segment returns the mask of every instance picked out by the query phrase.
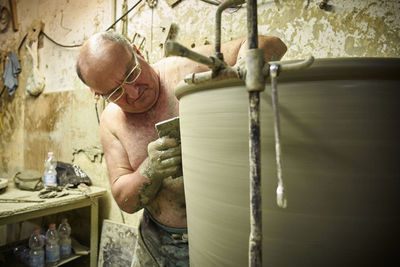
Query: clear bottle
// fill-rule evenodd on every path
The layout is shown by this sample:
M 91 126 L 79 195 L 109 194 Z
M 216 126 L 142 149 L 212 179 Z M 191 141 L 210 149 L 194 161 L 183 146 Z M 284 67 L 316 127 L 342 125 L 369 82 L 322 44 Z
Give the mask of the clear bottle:
M 47 187 L 56 187 L 57 185 L 57 178 L 56 165 L 56 161 L 53 152 L 48 152 L 48 156 L 44 164 L 44 186 Z
M 65 259 L 63 258 L 68 258 L 71 254 L 71 238 L 70 236 L 71 232 L 71 228 L 68 222 L 68 218 L 64 218 L 59 226 L 58 230 L 60 238 L 59 244 L 60 246 L 60 258 Z
M 49 225 L 49 228 L 46 233 L 46 266 L 52 266 L 56 265 L 60 258 L 59 237 L 58 232 L 54 223 L 53 223 Z
M 43 247 L 44 245 L 44 241 L 42 237 L 38 228 L 36 228 L 31 236 L 29 240 L 29 245 L 30 249 L 29 254 L 29 266 L 32 267 L 44 267 L 45 265 L 45 255 Z

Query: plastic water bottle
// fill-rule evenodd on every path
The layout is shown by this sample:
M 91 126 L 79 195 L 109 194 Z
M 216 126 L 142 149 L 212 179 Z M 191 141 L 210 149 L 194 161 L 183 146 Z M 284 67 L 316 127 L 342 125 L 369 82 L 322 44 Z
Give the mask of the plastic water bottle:
M 56 163 L 55 158 L 53 154 L 53 152 L 48 152 L 48 156 L 44 164 L 44 186 L 47 187 L 56 187 L 57 185 L 57 180 Z
M 56 265 L 60 258 L 59 237 L 58 232 L 54 223 L 53 223 L 49 225 L 49 228 L 46 233 L 46 266 L 52 266 Z
M 45 265 L 44 251 L 43 247 L 44 245 L 44 241 L 41 235 L 40 236 L 40 231 L 37 227 L 31 236 L 29 240 L 29 245 L 30 249 L 29 254 L 29 266 L 32 267 L 44 267 Z
M 64 218 L 59 226 L 58 230 L 60 238 L 59 244 L 60 246 L 60 258 L 64 259 L 65 258 L 69 257 L 71 254 L 71 238 L 70 236 L 71 232 L 71 228 L 68 222 L 68 218 Z

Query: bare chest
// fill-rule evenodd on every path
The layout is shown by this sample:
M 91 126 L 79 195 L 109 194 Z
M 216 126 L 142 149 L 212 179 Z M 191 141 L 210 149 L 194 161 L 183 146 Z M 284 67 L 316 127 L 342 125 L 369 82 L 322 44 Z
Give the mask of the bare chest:
M 158 137 L 155 127 L 156 123 L 166 120 L 178 115 L 178 101 L 174 98 L 166 98 L 162 97 L 155 107 L 147 113 L 143 114 L 126 114 L 121 121 L 120 129 L 118 132 L 118 137 L 128 156 L 130 164 L 133 170 L 136 170 L 147 156 L 147 147 L 149 143 L 157 139 Z

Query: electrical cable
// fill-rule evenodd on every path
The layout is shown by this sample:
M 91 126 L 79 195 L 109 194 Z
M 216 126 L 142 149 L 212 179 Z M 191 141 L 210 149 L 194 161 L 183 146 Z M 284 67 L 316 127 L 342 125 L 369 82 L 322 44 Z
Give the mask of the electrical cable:
M 49 40 L 55 44 L 62 47 L 69 48 L 73 48 L 82 46 L 82 44 L 66 45 L 60 43 L 56 41 L 45 33 L 46 32 L 42 31 L 39 33 L 42 34 Z M 116 23 L 117 23 L 129 13 L 140 3 L 143 1 L 141 0 L 139 0 L 136 4 L 125 13 L 117 20 L 110 26 L 105 30 L 107 31 L 114 27 Z M 24 42 L 25 40 L 25 36 L 23 40 Z
M 49 40 L 55 44 L 62 47 L 69 48 L 73 48 L 82 46 L 82 44 L 66 45 L 60 43 L 56 41 L 48 35 L 43 31 L 41 31 L 40 34 L 42 34 Z M 107 31 L 114 27 L 116 23 L 117 23 L 129 13 L 139 4 L 143 1 L 141 0 L 139 0 L 136 4 L 125 13 L 110 26 L 105 30 Z M 19 50 L 26 39 L 26 36 L 28 35 L 25 35 L 21 42 L 21 43 L 18 49 Z M 203 0 L 206 1 L 214 1 L 212 0 Z
M 82 46 L 82 44 L 68 45 L 64 45 L 57 42 L 46 34 L 44 31 L 41 31 L 40 34 L 42 34 L 52 42 L 57 45 L 62 47 L 71 48 L 78 47 Z
M 135 5 L 126 12 L 118 19 L 110 26 L 104 31 L 107 31 L 114 27 L 116 23 L 117 23 L 129 13 L 139 4 L 143 1 L 141 0 L 139 0 Z

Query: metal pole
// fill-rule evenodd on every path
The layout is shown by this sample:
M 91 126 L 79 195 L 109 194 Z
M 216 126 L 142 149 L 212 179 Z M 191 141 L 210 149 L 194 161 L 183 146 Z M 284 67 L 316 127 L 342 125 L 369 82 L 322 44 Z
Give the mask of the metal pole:
M 249 129 L 249 136 L 250 134 L 249 143 L 250 177 L 250 227 L 249 250 L 249 266 L 253 267 L 262 266 L 262 218 L 261 195 L 261 182 L 260 159 L 260 139 L 259 102 L 259 92 L 255 91 L 256 92 L 249 92 L 249 118 L 250 122 Z
M 261 186 L 260 149 L 260 142 L 259 99 L 259 94 L 264 88 L 264 82 L 262 78 L 260 65 L 262 67 L 264 59 L 263 53 L 261 53 L 261 63 L 259 57 L 254 60 L 249 60 L 252 59 L 250 54 L 257 51 L 258 47 L 257 12 L 257 0 L 249 0 L 247 3 L 247 16 L 248 38 L 248 44 L 249 50 L 246 63 L 248 67 L 247 69 L 246 86 L 249 93 L 249 150 L 250 172 L 250 226 L 249 249 L 249 266 L 253 267 L 262 266 L 262 218 L 261 195 Z

